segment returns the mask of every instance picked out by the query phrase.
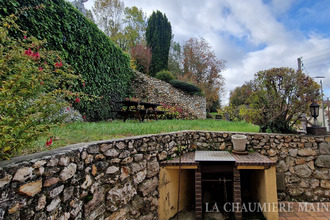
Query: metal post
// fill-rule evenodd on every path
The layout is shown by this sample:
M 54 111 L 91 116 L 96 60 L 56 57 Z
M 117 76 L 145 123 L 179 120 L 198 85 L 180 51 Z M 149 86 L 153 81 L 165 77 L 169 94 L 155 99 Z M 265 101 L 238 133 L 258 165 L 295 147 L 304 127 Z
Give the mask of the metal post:
M 180 204 L 180 193 L 181 189 L 180 191 L 181 185 L 180 187 L 181 183 L 181 157 L 182 153 L 181 155 L 182 150 L 181 145 L 177 146 L 179 147 L 179 173 L 178 188 L 178 194 L 177 209 L 177 220 L 179 220 Z
M 327 114 L 328 118 L 328 126 L 329 130 L 327 131 L 330 131 L 330 108 L 329 110 L 330 106 L 329 97 L 327 98 L 328 112 L 328 116 Z
M 323 122 L 322 126 L 325 127 L 326 127 L 325 121 L 324 106 L 324 102 L 323 91 L 322 78 L 320 81 L 321 87 L 322 103 L 321 108 L 322 106 L 322 112 Z

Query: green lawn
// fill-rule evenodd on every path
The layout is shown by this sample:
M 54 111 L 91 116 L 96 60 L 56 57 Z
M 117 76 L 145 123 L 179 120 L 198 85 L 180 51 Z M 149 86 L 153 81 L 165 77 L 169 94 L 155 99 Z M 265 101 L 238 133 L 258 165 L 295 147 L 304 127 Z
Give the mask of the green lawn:
M 146 121 L 142 123 L 134 120 L 129 120 L 125 122 L 118 120 L 110 122 L 100 122 L 96 123 L 82 122 L 71 123 L 56 127 L 51 130 L 49 137 L 53 136 L 53 144 L 50 146 L 45 146 L 47 137 L 42 137 L 30 146 L 23 150 L 19 155 L 43 151 L 77 143 L 103 140 L 124 137 L 148 134 L 153 134 L 184 130 L 194 130 L 217 131 L 255 132 L 259 132 L 259 127 L 245 122 L 232 122 L 221 120 L 215 120 L 207 119 L 205 120 L 172 120 Z

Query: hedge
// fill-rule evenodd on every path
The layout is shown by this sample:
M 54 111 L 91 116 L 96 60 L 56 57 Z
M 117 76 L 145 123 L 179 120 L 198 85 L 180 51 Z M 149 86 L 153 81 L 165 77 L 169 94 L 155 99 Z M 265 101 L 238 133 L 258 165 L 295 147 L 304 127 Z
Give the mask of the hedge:
M 192 84 L 178 80 L 171 80 L 169 83 L 174 87 L 183 91 L 186 93 L 193 95 L 195 95 L 193 94 L 201 95 L 201 89 L 198 87 Z
M 23 30 L 27 30 L 27 36 L 32 35 L 38 38 L 47 40 L 46 49 L 60 51 L 64 60 L 72 66 L 70 67 L 80 74 L 85 83 L 79 87 L 77 92 L 82 91 L 92 96 L 101 97 L 92 101 L 82 101 L 75 106 L 88 120 L 92 121 L 105 120 L 114 116 L 111 110 L 115 109 L 112 101 L 123 99 L 131 95 L 131 87 L 130 83 L 133 76 L 133 73 L 130 67 L 130 60 L 128 55 L 124 54 L 122 50 L 114 45 L 110 39 L 81 13 L 69 3 L 63 0 L 0 0 L 0 18 L 13 14 L 16 14 L 19 18 L 17 22 Z M 24 38 L 16 33 L 10 33 L 17 38 Z
M 169 71 L 161 71 L 157 73 L 155 77 L 156 78 L 163 81 L 167 82 L 171 82 L 170 81 L 175 79 L 175 78 L 171 72 Z

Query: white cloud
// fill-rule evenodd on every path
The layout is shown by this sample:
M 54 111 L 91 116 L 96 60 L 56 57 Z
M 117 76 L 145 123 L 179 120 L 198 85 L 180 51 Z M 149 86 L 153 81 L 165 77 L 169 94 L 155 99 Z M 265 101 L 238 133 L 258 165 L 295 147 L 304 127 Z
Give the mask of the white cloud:
M 271 9 L 274 14 L 282 14 L 286 12 L 287 12 L 288 8 L 289 10 L 291 6 L 295 0 L 273 0 L 271 4 L 272 4 L 272 9 Z

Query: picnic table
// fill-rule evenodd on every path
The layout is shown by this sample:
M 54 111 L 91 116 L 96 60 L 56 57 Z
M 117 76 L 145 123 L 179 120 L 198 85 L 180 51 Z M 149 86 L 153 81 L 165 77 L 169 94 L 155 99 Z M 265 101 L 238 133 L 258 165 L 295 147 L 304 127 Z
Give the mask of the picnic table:
M 147 114 L 151 114 L 154 115 L 155 119 L 158 120 L 158 115 L 166 113 L 163 111 L 156 110 L 157 107 L 162 105 L 156 103 L 152 103 L 136 101 L 124 100 L 126 101 L 121 101 L 116 103 L 122 104 L 125 108 L 126 106 L 126 110 L 116 111 L 121 115 L 123 115 L 124 119 L 123 118 L 124 123 L 126 121 L 128 116 L 131 115 L 133 115 L 138 118 L 140 122 L 143 122 Z

